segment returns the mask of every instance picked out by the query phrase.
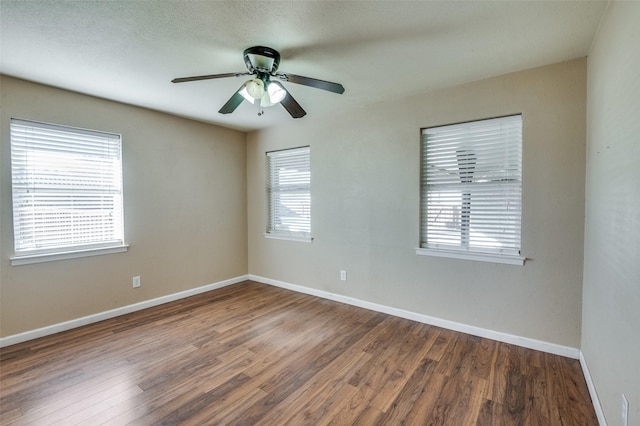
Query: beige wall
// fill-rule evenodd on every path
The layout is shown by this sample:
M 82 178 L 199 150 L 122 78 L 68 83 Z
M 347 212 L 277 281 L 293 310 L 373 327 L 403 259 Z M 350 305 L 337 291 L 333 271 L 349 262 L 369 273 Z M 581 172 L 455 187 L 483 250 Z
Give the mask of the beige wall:
M 1 336 L 7 336 L 247 274 L 246 217 L 246 155 L 245 134 L 148 110 L 99 99 L 3 76 L 0 81 L 1 98 L 0 277 Z M 125 235 L 130 248 L 126 253 L 12 267 L 8 259 L 13 253 L 10 164 L 9 121 L 13 117 L 120 133 L 123 139 Z M 131 280 L 134 275 L 141 275 L 142 288 L 132 289 Z
M 621 394 L 625 393 L 629 401 L 630 412 L 629 425 L 640 425 L 640 145 L 640 2 L 611 2 L 588 59 L 588 134 L 586 180 L 586 206 L 583 326 L 582 349 L 607 420 L 610 425 L 621 425 Z
M 373 106 L 339 117 L 309 117 L 288 126 L 249 133 L 247 146 L 249 269 L 250 274 L 322 290 L 457 322 L 577 348 L 580 344 L 586 113 L 586 59 L 579 59 Z M 420 128 L 522 112 L 524 121 L 522 254 L 529 259 L 524 267 L 415 255 L 419 230 L 419 166 Z M 266 208 L 265 193 L 265 151 L 304 145 L 311 145 L 312 183 L 312 244 L 265 239 Z M 348 270 L 348 282 L 339 281 L 340 269 Z

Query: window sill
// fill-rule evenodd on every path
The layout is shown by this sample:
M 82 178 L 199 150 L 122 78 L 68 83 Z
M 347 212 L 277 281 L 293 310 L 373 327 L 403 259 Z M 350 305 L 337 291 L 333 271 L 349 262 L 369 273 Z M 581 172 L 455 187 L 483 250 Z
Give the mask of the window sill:
M 111 247 L 71 251 L 21 256 L 15 256 L 10 258 L 12 266 L 17 266 L 30 264 L 47 262 L 86 257 L 124 252 L 128 250 L 129 245 L 122 245 Z
M 522 266 L 524 265 L 526 258 L 519 256 L 513 256 L 499 255 L 469 252 L 465 252 L 450 250 L 434 249 L 416 248 L 416 254 L 420 255 L 450 258 L 468 260 L 515 265 Z
M 297 242 L 308 243 L 312 243 L 313 241 L 313 237 L 304 237 L 288 235 L 283 235 L 266 233 L 265 232 L 264 237 L 268 239 L 274 239 L 292 241 Z

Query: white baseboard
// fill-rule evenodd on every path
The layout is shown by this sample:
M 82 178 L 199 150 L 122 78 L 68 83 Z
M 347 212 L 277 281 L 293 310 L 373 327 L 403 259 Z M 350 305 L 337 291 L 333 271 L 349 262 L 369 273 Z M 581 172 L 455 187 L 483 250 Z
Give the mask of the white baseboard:
M 579 358 L 580 363 L 587 385 L 594 408 L 600 425 L 605 426 L 607 425 L 606 419 L 600 403 L 598 395 L 583 353 L 581 350 Z
M 215 283 L 160 297 L 121 307 L 56 324 L 21 333 L 0 338 L 0 348 L 75 328 L 126 314 L 191 296 L 220 288 L 247 280 L 249 275 L 244 275 Z
M 250 274 L 249 279 L 255 281 L 331 300 L 415 321 L 444 328 L 498 341 L 575 359 L 580 359 L 580 349 L 515 335 L 482 328 L 430 316 L 374 303 L 333 293 L 284 282 Z
M 444 328 L 477 336 L 576 359 L 581 358 L 579 349 L 491 330 L 425 315 L 324 291 L 254 275 L 249 274 L 188 290 L 133 304 L 41 328 L 5 337 L 0 339 L 0 348 L 86 325 L 173 301 L 241 282 L 248 279 L 259 282 L 363 308 Z

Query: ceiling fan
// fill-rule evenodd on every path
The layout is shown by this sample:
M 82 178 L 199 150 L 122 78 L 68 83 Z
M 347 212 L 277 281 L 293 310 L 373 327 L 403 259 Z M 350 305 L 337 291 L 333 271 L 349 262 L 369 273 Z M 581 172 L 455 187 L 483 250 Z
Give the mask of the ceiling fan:
M 224 114 L 232 113 L 245 99 L 254 105 L 257 101 L 259 109 L 258 115 L 263 115 L 263 107 L 268 107 L 280 103 L 286 109 L 293 118 L 300 118 L 306 115 L 306 112 L 279 81 L 275 81 L 275 79 L 308 86 L 340 94 L 344 92 L 344 87 L 340 84 L 292 74 L 277 72 L 280 60 L 279 52 L 269 47 L 261 46 L 255 46 L 246 49 L 243 54 L 245 64 L 249 72 L 228 73 L 196 76 L 172 79 L 172 83 L 178 83 L 221 78 L 247 76 L 255 77 L 245 82 L 236 92 L 222 107 L 218 112 Z

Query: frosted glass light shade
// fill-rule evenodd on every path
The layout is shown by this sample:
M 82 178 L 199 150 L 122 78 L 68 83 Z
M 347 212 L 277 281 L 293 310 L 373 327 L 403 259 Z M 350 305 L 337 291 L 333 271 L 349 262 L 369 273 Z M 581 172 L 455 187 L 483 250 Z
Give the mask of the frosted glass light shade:
M 267 91 L 269 95 L 271 102 L 274 104 L 281 102 L 285 97 L 286 95 L 286 91 L 279 85 L 274 83 L 270 83 L 267 88 Z
M 247 93 L 254 99 L 261 99 L 263 96 L 265 91 L 264 88 L 264 84 L 262 80 L 258 78 L 248 81 L 246 84 Z

